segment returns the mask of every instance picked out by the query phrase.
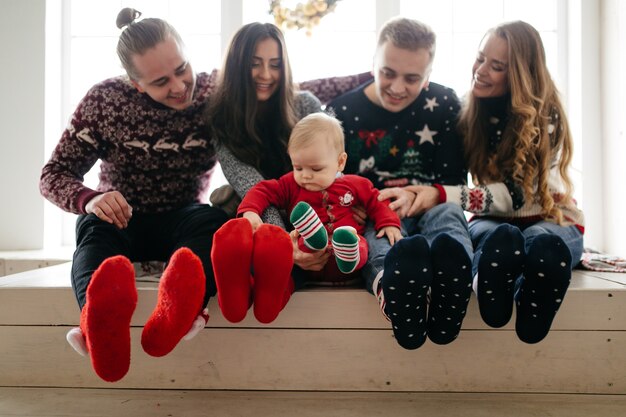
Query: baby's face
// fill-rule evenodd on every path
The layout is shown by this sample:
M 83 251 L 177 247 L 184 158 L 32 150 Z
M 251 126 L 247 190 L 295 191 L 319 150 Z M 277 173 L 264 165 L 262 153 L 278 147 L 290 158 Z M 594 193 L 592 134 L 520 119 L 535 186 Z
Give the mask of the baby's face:
M 326 189 L 333 183 L 336 178 L 338 173 L 344 169 L 346 159 L 346 155 L 343 151 L 338 155 L 336 150 L 325 138 L 319 138 L 304 147 L 299 147 L 290 151 L 290 156 L 293 166 L 295 182 L 301 187 L 309 191 L 320 191 Z

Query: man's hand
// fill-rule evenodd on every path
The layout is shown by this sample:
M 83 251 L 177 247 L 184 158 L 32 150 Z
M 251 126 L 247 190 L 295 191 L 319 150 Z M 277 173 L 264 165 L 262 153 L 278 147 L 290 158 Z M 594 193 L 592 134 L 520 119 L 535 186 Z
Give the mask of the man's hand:
M 396 212 L 401 219 L 407 217 L 412 204 L 415 198 L 415 194 L 405 187 L 405 188 L 394 187 L 392 188 L 387 188 L 380 190 L 379 201 L 383 201 L 388 199 L 392 200 L 389 207 Z
M 120 192 L 116 191 L 112 191 L 103 194 L 97 195 L 88 202 L 85 208 L 86 213 L 95 215 L 100 219 L 111 224 L 113 224 L 120 229 L 126 228 L 128 226 L 128 222 L 132 216 L 132 208 Z
M 387 237 L 391 245 L 394 245 L 398 241 L 403 238 L 400 229 L 394 226 L 388 226 L 381 228 L 378 232 L 376 236 L 377 238 L 381 238 L 383 236 Z
M 319 271 L 323 269 L 330 256 L 330 252 L 327 250 L 322 250 L 309 253 L 301 251 L 298 246 L 298 239 L 300 235 L 297 230 L 293 230 L 290 234 L 293 245 L 293 256 L 294 264 L 305 270 L 314 271 Z
M 440 193 L 438 188 L 431 186 L 416 185 L 404 187 L 416 194 L 415 198 L 407 212 L 407 216 L 415 216 L 423 213 L 439 204 Z

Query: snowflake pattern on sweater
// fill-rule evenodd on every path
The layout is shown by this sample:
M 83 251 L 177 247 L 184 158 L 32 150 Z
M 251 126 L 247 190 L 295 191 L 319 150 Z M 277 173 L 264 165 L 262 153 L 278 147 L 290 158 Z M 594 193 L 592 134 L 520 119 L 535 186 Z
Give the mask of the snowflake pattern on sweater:
M 439 186 L 441 202 L 453 202 L 460 205 L 464 210 L 479 216 L 490 216 L 515 222 L 534 222 L 544 218 L 542 207 L 536 202 L 525 198 L 522 187 L 511 178 L 507 178 L 502 182 L 477 185 L 471 188 L 465 185 L 459 186 Z M 576 202 L 572 200 L 564 201 L 562 192 L 564 188 L 563 180 L 559 172 L 558 165 L 555 159 L 552 164 L 548 181 L 548 187 L 557 205 L 562 211 L 566 225 L 575 224 L 583 233 L 584 229 L 584 216 L 582 211 L 576 207 Z M 502 135 L 506 128 L 509 120 L 502 106 L 502 111 L 490 117 L 489 122 L 489 150 L 494 154 L 502 140 Z M 553 146 L 556 139 L 554 133 L 555 125 L 551 123 L 548 126 L 548 133 Z M 559 116 L 555 112 L 550 119 L 557 120 Z
M 198 201 L 208 186 L 216 158 L 203 115 L 208 97 L 215 87 L 217 75 L 215 71 L 211 74 L 199 73 L 196 77 L 196 88 L 191 106 L 183 110 L 175 110 L 153 101 L 148 95 L 139 93 L 126 77 L 122 76 L 106 80 L 92 87 L 77 107 L 49 161 L 43 168 L 40 183 L 41 193 L 49 200 L 64 210 L 78 214 L 85 213 L 85 204 L 97 194 L 117 190 L 124 196 L 135 211 L 145 213 L 166 212 Z M 83 184 L 83 177 L 100 158 L 101 162 L 98 189 L 92 190 Z
M 462 141 L 456 130 L 456 126 L 460 104 L 455 92 L 451 89 L 431 82 L 407 108 L 397 113 L 390 112 L 370 101 L 366 96 L 364 90 L 369 84 L 363 85 L 332 101 L 329 105 L 343 125 L 348 159 L 345 172 L 349 174 L 357 174 L 368 178 L 378 189 L 415 184 L 465 184 L 467 176 L 463 154 Z

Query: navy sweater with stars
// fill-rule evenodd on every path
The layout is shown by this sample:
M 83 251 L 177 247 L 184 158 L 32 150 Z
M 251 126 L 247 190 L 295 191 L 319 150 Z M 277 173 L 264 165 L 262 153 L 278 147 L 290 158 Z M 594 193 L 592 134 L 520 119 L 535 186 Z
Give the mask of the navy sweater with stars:
M 370 83 L 362 85 L 330 102 L 328 106 L 342 123 L 345 134 L 345 144 L 348 160 L 345 170 L 346 174 L 358 174 L 371 180 L 378 189 L 415 184 L 432 185 L 436 183 L 446 185 L 466 184 L 467 172 L 464 160 L 462 140 L 456 129 L 460 104 L 454 90 L 432 82 L 420 94 L 414 102 L 405 109 L 396 113 L 388 111 L 370 101 L 366 96 L 364 90 Z

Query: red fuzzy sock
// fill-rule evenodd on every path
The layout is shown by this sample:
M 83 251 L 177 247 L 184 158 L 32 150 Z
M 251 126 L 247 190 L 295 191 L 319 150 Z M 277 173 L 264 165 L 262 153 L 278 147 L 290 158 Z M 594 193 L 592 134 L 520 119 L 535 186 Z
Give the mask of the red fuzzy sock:
M 144 351 L 152 356 L 161 357 L 171 352 L 182 338 L 189 330 L 201 310 L 205 291 L 205 275 L 201 261 L 190 249 L 183 247 L 174 252 L 160 280 L 157 305 L 143 328 L 141 341 Z
M 293 282 L 291 278 L 291 272 L 293 265 L 293 245 L 289 234 L 279 227 L 263 223 L 254 234 L 253 266 L 254 276 L 254 315 L 260 323 L 270 323 L 277 317 L 288 301 L 293 290 Z
M 93 274 L 86 293 L 86 302 L 82 310 L 80 327 L 85 338 L 93 367 L 97 375 L 106 381 L 111 382 L 117 381 L 124 377 L 129 370 L 131 345 L 130 338 L 130 322 L 137 303 L 137 293 L 134 277 L 134 268 L 128 259 L 123 256 L 116 256 L 105 259 Z
M 251 275 L 250 271 L 252 255 L 253 241 L 252 227 L 249 221 L 243 218 L 228 220 L 214 235 L 211 257 L 216 282 L 218 301 L 221 310 L 224 317 L 231 322 L 236 323 L 244 319 L 251 304 Z

